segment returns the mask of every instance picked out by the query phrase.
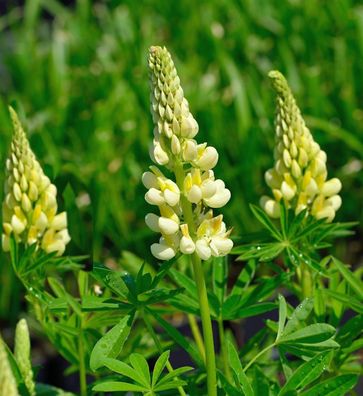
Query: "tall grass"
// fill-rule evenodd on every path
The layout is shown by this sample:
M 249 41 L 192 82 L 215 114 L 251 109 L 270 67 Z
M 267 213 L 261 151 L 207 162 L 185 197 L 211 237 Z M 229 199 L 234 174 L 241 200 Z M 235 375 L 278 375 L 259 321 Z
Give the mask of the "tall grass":
M 27 0 L 24 9 L 14 8 L 0 18 L 0 93 L 0 159 L 3 164 L 11 133 L 6 104 L 13 102 L 26 120 L 32 147 L 51 175 L 66 174 L 57 183 L 65 192 L 65 206 L 75 195 L 83 206 L 81 217 L 73 210 L 70 227 L 74 242 L 86 251 L 91 241 L 84 237 L 85 222 L 93 241 L 94 259 L 122 261 L 127 266 L 137 259 L 124 252 L 131 251 L 143 259 L 150 259 L 149 246 L 153 237 L 144 225 L 143 218 L 146 213 L 140 176 L 149 163 L 148 150 L 152 126 L 149 110 L 146 60 L 147 48 L 152 44 L 167 45 L 172 52 L 184 81 L 185 92 L 200 126 L 200 136 L 217 146 L 220 153 L 219 175 L 231 190 L 233 199 L 226 209 L 227 222 L 234 225 L 234 236 L 256 228 L 247 205 L 256 202 L 265 189 L 262 173 L 272 165 L 274 99 L 265 74 L 271 69 L 279 69 L 287 76 L 314 135 L 327 151 L 331 173 L 343 181 L 343 205 L 338 218 L 348 221 L 363 217 L 363 176 L 362 172 L 363 134 L 363 8 L 359 1 L 346 0 L 323 2 L 310 0 L 268 1 L 207 0 L 203 1 L 100 1 L 78 0 L 72 9 L 55 0 Z M 3 306 L 11 290 L 2 292 Z M 88 205 L 86 192 L 91 196 L 92 206 Z

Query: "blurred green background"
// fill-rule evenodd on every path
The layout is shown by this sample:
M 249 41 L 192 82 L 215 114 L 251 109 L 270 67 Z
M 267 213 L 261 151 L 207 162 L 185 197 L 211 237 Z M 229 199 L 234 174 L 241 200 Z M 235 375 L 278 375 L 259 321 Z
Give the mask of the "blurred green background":
M 140 181 L 141 175 L 151 163 L 147 154 L 153 129 L 149 108 L 147 58 L 149 45 L 166 45 L 173 56 L 191 109 L 200 126 L 199 141 L 206 141 L 218 149 L 221 158 L 215 170 L 218 177 L 223 179 L 232 192 L 232 200 L 223 211 L 229 225 L 234 227 L 234 236 L 257 229 L 247 204 L 258 203 L 260 195 L 268 191 L 263 178 L 263 172 L 272 165 L 274 98 L 267 76 L 268 70 L 279 69 L 287 76 L 308 124 L 316 139 L 327 153 L 330 175 L 340 177 L 343 183 L 343 205 L 336 219 L 343 221 L 362 220 L 363 190 L 362 158 L 363 152 L 363 8 L 361 1 L 344 0 L 336 1 L 298 0 L 282 1 L 262 0 L 150 1 L 80 0 L 66 3 L 56 0 L 26 0 L 25 6 L 3 1 L 0 22 L 0 162 L 4 164 L 11 136 L 11 128 L 7 109 L 8 103 L 16 106 L 28 131 L 33 149 L 49 175 L 54 178 L 70 214 L 70 229 L 73 240 L 69 253 L 93 252 L 94 258 L 114 263 L 131 260 L 124 252 L 129 251 L 142 258 L 150 259 L 149 245 L 157 237 L 144 226 L 144 215 L 151 209 L 144 201 L 145 190 Z M 11 291 L 5 278 L 10 275 L 1 268 L 2 278 L 1 306 L 5 314 Z M 361 229 L 358 225 L 356 236 L 340 247 L 345 250 L 361 255 L 360 238 Z M 0 266 L 9 265 L 3 254 Z

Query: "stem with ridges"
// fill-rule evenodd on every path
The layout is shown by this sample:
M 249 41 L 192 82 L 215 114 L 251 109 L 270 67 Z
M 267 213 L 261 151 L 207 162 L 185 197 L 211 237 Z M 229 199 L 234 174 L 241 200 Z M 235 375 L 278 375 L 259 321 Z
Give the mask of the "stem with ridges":
M 190 314 L 188 314 L 188 319 L 191 330 L 195 341 L 199 351 L 202 357 L 204 362 L 205 362 L 205 350 L 202 337 L 199 328 L 197 321 L 194 315 Z
M 206 354 L 206 364 L 207 378 L 208 396 L 217 396 L 216 366 L 213 333 L 207 291 L 205 282 L 203 269 L 200 258 L 195 252 L 191 256 L 195 280 L 198 292 L 200 312 L 203 330 L 204 343 Z M 188 226 L 191 237 L 195 237 L 195 228 L 192 205 L 182 193 L 180 199 L 185 222 Z M 182 164 L 176 162 L 174 169 L 176 180 L 180 190 L 183 191 L 183 186 L 185 174 Z
M 228 362 L 227 351 L 225 345 L 225 334 L 224 330 L 223 319 L 222 318 L 218 318 L 218 324 L 220 343 L 220 351 L 222 359 L 224 372 L 228 380 L 232 380 L 230 372 Z
M 87 385 L 86 374 L 85 359 L 85 355 L 83 339 L 83 317 L 79 318 L 80 323 L 79 326 L 79 341 L 78 345 L 79 359 L 79 372 L 80 388 L 80 392 L 81 396 L 87 396 Z

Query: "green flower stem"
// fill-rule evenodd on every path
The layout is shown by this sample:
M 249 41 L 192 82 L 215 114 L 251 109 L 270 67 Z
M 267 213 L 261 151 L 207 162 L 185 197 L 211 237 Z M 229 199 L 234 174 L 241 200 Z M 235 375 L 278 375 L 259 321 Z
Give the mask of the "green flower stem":
M 305 263 L 303 263 L 301 264 L 302 270 L 302 283 L 301 283 L 303 295 L 304 298 L 307 298 L 312 296 L 312 291 L 313 293 L 312 286 L 312 279 L 310 270 Z
M 274 343 L 265 348 L 261 351 L 247 364 L 243 370 L 245 373 L 251 365 L 258 359 L 268 351 L 273 348 L 276 344 Z
M 213 335 L 212 324 L 205 280 L 200 257 L 194 252 L 191 257 L 195 280 L 198 292 L 200 311 L 203 330 L 204 343 L 206 354 L 206 364 L 207 378 L 208 396 L 217 396 L 216 368 L 214 342 Z M 191 204 L 182 193 L 181 196 L 181 205 L 185 222 L 188 226 L 190 234 L 193 238 L 195 235 L 195 227 L 192 208 Z M 180 190 L 183 191 L 183 186 L 185 174 L 182 164 L 176 164 L 174 169 L 176 180 Z
M 85 356 L 84 344 L 83 329 L 83 317 L 79 318 L 79 339 L 78 343 L 79 361 L 79 371 L 80 391 L 80 395 L 83 396 L 87 396 L 87 382 L 86 377 Z
M 229 367 L 227 353 L 225 341 L 225 335 L 223 323 L 223 319 L 219 317 L 218 321 L 218 325 L 220 344 L 220 350 L 222 358 L 223 366 L 223 370 L 228 380 L 232 379 Z
M 200 309 L 203 331 L 204 341 L 206 353 L 206 366 L 207 374 L 208 396 L 216 396 L 217 394 L 216 371 L 215 354 L 212 324 L 206 287 L 203 270 L 199 256 L 195 252 L 191 257 L 196 285 L 197 285 Z
M 205 350 L 203 341 L 199 328 L 197 321 L 194 315 L 190 314 L 188 314 L 188 319 L 191 330 L 195 341 L 199 351 L 205 363 Z
M 80 387 L 80 392 L 81 396 L 87 396 L 87 375 L 85 363 L 84 335 L 83 328 L 84 322 L 83 324 L 84 318 L 82 312 L 81 312 L 78 319 L 79 329 L 79 342 L 78 346 L 79 352 L 79 365 L 80 373 L 79 371 Z M 77 279 L 78 281 L 78 286 L 81 299 L 88 293 L 88 273 L 84 271 L 79 271 Z
M 313 285 L 312 278 L 310 270 L 304 262 L 301 262 L 299 267 L 298 267 L 296 272 L 297 276 L 298 283 L 300 287 L 301 291 L 301 299 L 310 298 L 313 294 Z
M 156 333 L 155 332 L 149 320 L 145 311 L 142 311 L 142 317 L 145 324 L 160 354 L 164 352 L 161 344 Z M 174 370 L 170 362 L 168 360 L 166 364 L 167 369 L 169 372 L 173 372 Z M 186 394 L 182 386 L 180 386 L 176 389 L 178 389 L 180 395 L 182 396 L 186 396 Z M 175 381 L 177 378 L 176 376 Z

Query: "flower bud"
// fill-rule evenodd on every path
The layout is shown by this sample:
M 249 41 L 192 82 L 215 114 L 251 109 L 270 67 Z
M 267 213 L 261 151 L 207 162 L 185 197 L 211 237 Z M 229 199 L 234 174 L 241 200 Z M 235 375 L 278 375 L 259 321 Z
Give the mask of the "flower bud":
M 280 216 L 280 207 L 278 203 L 274 200 L 266 196 L 263 196 L 260 201 L 260 204 L 261 206 L 270 217 L 275 218 L 279 218 Z
M 339 179 L 335 178 L 333 178 L 326 182 L 325 182 L 322 188 L 322 194 L 328 197 L 335 195 L 341 191 L 342 185 Z
M 180 251 L 184 254 L 190 254 L 194 253 L 195 249 L 195 245 L 192 239 L 189 234 L 188 225 L 184 224 L 180 226 L 180 228 L 182 233 L 182 237 L 180 241 Z
M 19 395 L 14 375 L 13 374 L 10 363 L 9 363 L 7 351 L 6 351 L 4 342 L 0 336 L 0 395 L 17 396 Z
M 16 360 L 21 374 L 27 389 L 30 395 L 33 396 L 35 395 L 35 385 L 33 379 L 33 374 L 31 362 L 30 357 L 30 349 L 31 351 L 29 331 L 26 320 L 21 318 L 16 327 L 15 338 L 14 352 L 14 356 Z

